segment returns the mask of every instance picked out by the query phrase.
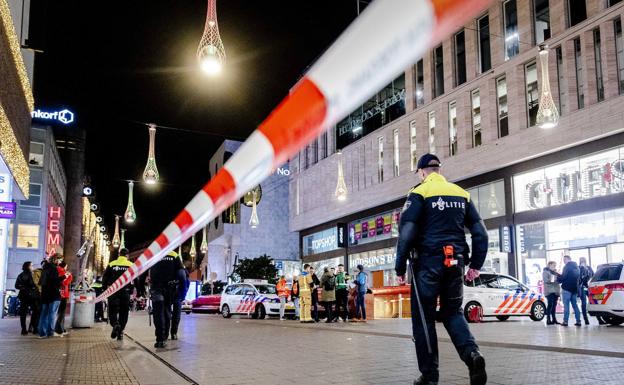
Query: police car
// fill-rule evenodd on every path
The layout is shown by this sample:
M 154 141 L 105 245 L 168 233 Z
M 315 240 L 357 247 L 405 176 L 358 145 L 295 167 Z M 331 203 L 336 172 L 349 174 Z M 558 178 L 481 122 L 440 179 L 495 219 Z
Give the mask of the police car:
M 267 315 L 272 316 L 279 316 L 280 302 L 275 285 L 271 284 L 264 280 L 245 280 L 244 282 L 231 284 L 226 286 L 221 296 L 220 307 L 220 312 L 224 318 L 229 318 L 235 314 L 240 314 L 249 315 L 254 319 L 264 319 Z M 294 306 L 292 302 L 287 302 L 285 312 L 286 315 L 294 315 L 295 311 Z
M 603 317 L 604 321 L 612 325 L 619 325 L 624 323 L 624 262 L 615 263 L 600 265 L 595 274 L 589 283 L 589 314 L 593 316 L 598 316 Z
M 534 321 L 540 321 L 544 318 L 546 306 L 543 295 L 534 291 L 516 279 L 506 275 L 491 273 L 481 273 L 479 277 L 470 282 L 465 282 L 464 299 L 463 303 L 464 315 L 469 322 L 473 322 L 482 317 L 495 317 L 501 321 L 505 321 L 511 317 L 522 316 L 528 316 Z

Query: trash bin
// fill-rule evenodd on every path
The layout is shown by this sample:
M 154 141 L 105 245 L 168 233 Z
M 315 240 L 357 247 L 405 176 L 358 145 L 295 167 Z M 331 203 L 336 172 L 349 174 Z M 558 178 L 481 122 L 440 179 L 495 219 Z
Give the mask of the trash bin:
M 76 291 L 72 293 L 72 303 L 71 310 L 72 328 L 89 328 L 93 326 L 95 314 L 95 303 L 94 301 L 96 297 L 94 291 Z

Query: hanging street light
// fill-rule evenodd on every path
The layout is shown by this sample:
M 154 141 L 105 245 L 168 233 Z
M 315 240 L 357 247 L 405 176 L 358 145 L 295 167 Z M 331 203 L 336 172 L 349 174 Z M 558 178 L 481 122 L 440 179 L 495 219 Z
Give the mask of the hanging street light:
M 202 241 L 200 247 L 200 252 L 205 255 L 208 249 L 207 238 L 207 234 L 206 227 L 204 227 L 203 230 Z
M 197 254 L 196 247 L 195 234 L 193 234 L 191 238 L 192 239 L 191 244 L 191 248 L 189 254 L 192 257 L 190 258 L 195 258 Z
M 206 21 L 204 31 L 198 47 L 197 54 L 199 64 L 202 71 L 207 75 L 214 76 L 221 72 L 226 59 L 224 47 L 219 33 L 216 8 L 216 0 L 208 0 L 208 5 Z
M 342 151 L 338 149 L 337 153 L 338 159 L 338 176 L 337 185 L 335 191 L 335 196 L 337 200 L 341 201 L 345 201 L 347 197 L 348 192 L 344 177 L 342 159 Z
M 536 123 L 540 128 L 547 129 L 556 127 L 558 125 L 559 117 L 559 113 L 552 97 L 549 81 L 549 68 L 548 63 L 549 51 L 547 45 L 540 45 L 539 58 L 540 58 L 541 72 L 542 76 L 541 89 L 539 100 L 539 105 L 536 119 Z
M 112 244 L 114 248 L 118 248 L 120 245 L 119 225 L 119 221 L 120 217 L 119 215 L 115 215 L 115 226 L 114 235 L 112 240 Z
M 159 173 L 156 165 L 155 152 L 155 144 L 156 124 L 149 124 L 149 147 L 147 163 L 143 175 L 143 179 L 146 184 L 156 184 L 159 179 Z
M 499 213 L 499 204 L 496 195 L 494 184 L 493 183 L 490 187 L 490 194 L 487 205 L 489 213 L 493 216 L 497 216 Z
M 256 194 L 256 193 L 255 189 L 252 193 L 253 197 L 252 198 L 252 211 L 249 223 L 252 229 L 256 229 L 259 224 L 259 219 L 257 211 Z
M 127 208 L 124 215 L 124 218 L 127 223 L 134 223 L 136 219 L 136 214 L 133 203 L 133 192 L 134 182 L 129 180 L 128 185 L 129 190 L 128 197 L 128 201 Z
M 125 239 L 125 235 L 126 229 L 121 228 L 123 229 L 119 230 L 121 231 L 121 238 L 120 245 L 120 249 L 122 249 L 126 248 Z

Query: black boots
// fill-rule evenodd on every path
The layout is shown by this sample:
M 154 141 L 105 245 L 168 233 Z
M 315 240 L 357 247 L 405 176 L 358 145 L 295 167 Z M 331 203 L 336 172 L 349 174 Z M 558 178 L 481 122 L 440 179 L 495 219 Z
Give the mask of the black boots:
M 155 348 L 164 348 L 166 347 L 166 343 L 163 341 L 157 341 L 154 345 Z
M 470 358 L 469 364 L 470 382 L 471 385 L 485 385 L 487 382 L 487 376 L 485 368 L 485 360 L 479 351 L 475 351 L 471 353 Z
M 171 340 L 176 340 L 178 339 L 177 334 L 172 333 L 171 336 Z
M 111 339 L 114 339 L 118 337 L 121 333 L 121 329 L 119 324 L 116 324 L 113 328 L 112 332 L 111 333 Z
M 438 382 L 436 381 L 432 381 L 427 379 L 423 376 L 420 376 L 418 379 L 413 382 L 413 385 L 438 385 Z

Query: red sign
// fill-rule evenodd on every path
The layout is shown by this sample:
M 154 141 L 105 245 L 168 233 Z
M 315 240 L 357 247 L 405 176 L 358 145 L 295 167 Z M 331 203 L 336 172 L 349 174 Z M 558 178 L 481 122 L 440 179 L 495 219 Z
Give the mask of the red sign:
M 47 229 L 46 252 L 49 256 L 50 255 L 56 252 L 61 245 L 61 228 L 62 208 L 60 207 L 50 206 L 48 212 L 48 225 Z

